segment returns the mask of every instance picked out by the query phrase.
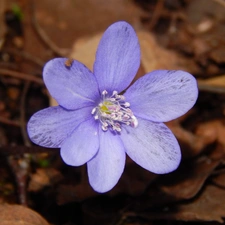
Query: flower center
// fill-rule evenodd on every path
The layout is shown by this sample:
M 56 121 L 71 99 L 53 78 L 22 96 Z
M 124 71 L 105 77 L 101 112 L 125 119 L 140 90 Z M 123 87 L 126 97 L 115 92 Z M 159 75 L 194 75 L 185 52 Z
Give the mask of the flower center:
M 125 101 L 125 97 L 123 95 L 119 95 L 117 91 L 113 91 L 113 95 L 109 96 L 107 91 L 105 89 L 102 93 L 102 100 L 97 107 L 93 108 L 92 113 L 93 114 L 95 119 L 100 121 L 102 126 L 102 131 L 107 131 L 109 128 L 120 133 L 122 124 L 128 125 L 135 128 L 138 124 L 137 118 L 134 116 L 130 108 L 129 109 L 130 105 L 129 103 Z

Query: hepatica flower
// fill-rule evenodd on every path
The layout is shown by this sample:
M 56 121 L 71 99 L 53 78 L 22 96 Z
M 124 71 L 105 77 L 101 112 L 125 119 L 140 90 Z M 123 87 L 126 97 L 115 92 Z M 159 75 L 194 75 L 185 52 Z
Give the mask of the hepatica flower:
M 43 79 L 51 95 L 58 102 L 59 106 L 46 108 L 34 114 L 28 123 L 28 134 L 32 141 L 39 145 L 51 148 L 61 148 L 61 156 L 66 165 L 79 166 L 87 163 L 87 168 L 90 185 L 98 192 L 107 192 L 115 186 L 124 170 L 126 154 L 139 165 L 153 173 L 162 174 L 171 172 L 177 168 L 181 159 L 180 147 L 175 137 L 163 122 L 172 120 L 184 114 L 195 104 L 198 93 L 195 77 L 184 71 L 177 71 L 159 70 L 151 72 L 140 78 L 128 88 L 137 73 L 140 63 L 140 48 L 136 34 L 132 27 L 127 22 L 118 22 L 111 25 L 105 32 L 98 46 L 93 72 L 75 59 L 70 67 L 65 65 L 66 58 L 56 58 L 49 61 L 45 66 L 43 72 Z

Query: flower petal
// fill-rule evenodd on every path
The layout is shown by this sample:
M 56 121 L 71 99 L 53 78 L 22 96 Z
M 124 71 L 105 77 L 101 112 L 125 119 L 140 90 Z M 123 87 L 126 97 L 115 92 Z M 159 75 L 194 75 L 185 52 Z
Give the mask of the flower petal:
M 98 151 L 99 145 L 98 128 L 99 124 L 92 118 L 82 123 L 75 129 L 70 137 L 62 144 L 61 151 L 61 156 L 64 162 L 69 165 L 74 166 L 78 166 L 82 165 L 91 159 L 96 153 Z
M 127 153 L 131 159 L 144 168 L 154 173 L 161 174 L 167 173 L 172 171 L 176 169 L 180 162 L 181 158 L 181 154 L 179 145 L 176 139 L 170 130 L 166 126 L 165 124 L 153 122 L 139 118 L 138 119 L 138 127 L 134 128 L 127 126 L 123 128 L 121 134 L 121 138 L 123 142 Z
M 87 163 L 88 169 L 88 173 L 90 185 L 92 186 L 94 190 L 101 193 L 106 192 L 110 190 L 115 186 L 122 174 L 124 169 L 125 163 L 125 153 L 123 145 L 119 137 L 113 135 L 110 131 L 104 132 L 101 130 L 99 131 L 100 141 L 100 147 L 98 152 L 93 159 L 92 159 Z
M 128 89 L 124 95 L 131 106 L 131 108 L 135 116 L 141 117 L 147 119 L 158 122 L 166 122 L 174 119 L 186 113 L 189 109 L 193 107 L 197 99 L 198 93 L 197 83 L 195 79 L 192 75 L 188 73 L 183 71 L 179 71 L 157 70 L 145 75 L 139 79 Z
M 131 82 L 136 74 L 138 69 L 140 65 L 140 48 L 136 34 L 133 28 L 127 23 L 121 21 L 113 24 L 106 30 L 99 44 L 96 55 L 96 60 L 94 66 L 94 73 L 98 81 L 100 91 L 107 90 L 109 93 L 115 90 L 119 92 L 123 91 Z
M 98 97 L 99 99 L 99 94 L 97 82 L 95 77 L 90 70 L 81 63 L 75 60 L 72 63 L 71 67 L 65 66 L 66 58 L 56 58 L 51 60 L 46 64 L 44 68 L 43 75 L 44 81 L 52 97 L 55 98 L 59 105 L 71 110 L 93 105 Z
M 83 108 L 75 111 L 69 111 L 59 106 L 54 107 L 50 107 L 37 112 L 30 119 L 27 126 L 29 138 L 36 144 L 46 147 L 59 148 L 64 140 L 68 137 L 77 126 L 82 122 L 92 117 L 91 113 L 92 107 Z

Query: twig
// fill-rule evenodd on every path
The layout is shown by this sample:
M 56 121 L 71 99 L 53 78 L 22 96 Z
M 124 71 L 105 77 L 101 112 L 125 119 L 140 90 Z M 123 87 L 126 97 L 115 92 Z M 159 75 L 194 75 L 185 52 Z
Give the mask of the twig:
M 19 51 L 14 49 L 8 48 L 4 48 L 4 52 L 5 52 L 9 54 L 20 56 L 25 59 L 30 61 L 41 67 L 43 67 L 45 63 L 45 62 L 38 58 L 39 57 L 34 56 L 29 53 L 25 51 L 19 50 Z
M 213 78 L 203 79 L 205 80 L 201 79 L 198 79 L 198 86 L 200 90 L 205 91 L 213 92 L 218 93 L 225 93 L 225 76 L 224 74 L 222 75 L 214 76 Z
M 16 78 L 25 80 L 37 83 L 43 85 L 41 84 L 45 84 L 44 83 L 42 79 L 37 77 L 33 75 L 20 72 L 10 70 L 6 69 L 0 69 L 0 75 L 9 76 Z
M 200 83 L 198 83 L 198 87 L 200 91 L 206 91 L 215 93 L 224 94 L 225 94 L 225 87 L 214 86 L 212 85 Z
M 30 85 L 30 82 L 27 81 L 24 86 L 24 88 L 21 96 L 20 109 L 20 121 L 21 131 L 25 146 L 31 147 L 31 143 L 28 137 L 27 132 L 26 126 L 25 111 L 25 105 L 26 95 Z
M 0 125 L 0 147 L 1 147 L 5 145 L 7 145 L 7 140 L 5 132 L 5 131 Z
M 1 117 L 0 115 L 0 123 L 1 123 L 14 126 L 20 126 L 20 122 L 19 121 L 15 121 L 8 119 L 4 117 Z
M 68 49 L 64 49 L 60 48 L 53 42 L 50 39 L 46 34 L 44 30 L 43 30 L 39 24 L 35 15 L 35 4 L 33 0 L 31 4 L 31 8 L 32 14 L 31 12 L 33 25 L 35 29 L 35 30 L 43 42 L 55 53 L 60 56 L 68 57 L 68 56 L 70 52 Z
M 57 148 L 46 148 L 38 146 L 33 146 L 29 147 L 23 146 L 13 146 L 7 145 L 9 146 L 0 146 L 0 155 L 4 156 L 15 155 L 21 155 L 27 153 L 33 153 L 31 154 L 38 153 L 50 153 L 57 152 L 60 150 Z
M 10 165 L 13 166 L 13 171 L 15 175 L 17 183 L 19 199 L 21 204 L 23 205 L 27 205 L 27 184 L 30 168 L 30 163 L 31 155 L 26 153 L 21 156 L 20 159 L 15 158 L 17 157 L 10 156 L 8 160 L 9 160 Z M 26 95 L 30 85 L 30 81 L 26 81 L 22 92 L 20 106 L 20 127 L 25 146 L 30 147 L 31 143 L 28 137 L 26 129 L 25 110 L 25 105 Z
M 21 205 L 27 206 L 27 201 L 26 186 L 28 174 L 29 168 L 29 157 L 25 157 L 19 158 L 12 155 L 8 157 L 8 162 L 15 176 L 17 185 L 18 187 L 19 201 Z
M 1 49 L 4 43 L 5 39 L 5 36 L 4 38 L 6 31 L 6 24 L 4 20 L 5 16 L 6 5 L 5 2 L 6 4 L 5 0 L 1 0 L 0 3 L 0 28 L 1 26 L 0 31 L 0 49 Z

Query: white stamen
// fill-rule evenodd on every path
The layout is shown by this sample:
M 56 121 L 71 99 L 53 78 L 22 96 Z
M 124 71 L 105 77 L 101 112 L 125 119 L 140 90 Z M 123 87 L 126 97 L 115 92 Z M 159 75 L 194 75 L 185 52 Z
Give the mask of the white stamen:
M 108 129 L 109 128 L 102 125 L 102 129 L 103 131 L 107 131 Z
M 130 126 L 134 128 L 138 126 L 138 121 L 129 107 L 130 107 L 130 103 L 129 102 L 125 102 L 125 98 L 123 95 L 119 95 L 117 91 L 113 91 L 112 95 L 110 97 L 105 89 L 102 93 L 102 100 L 98 105 L 98 106 L 92 109 L 91 114 L 95 116 L 94 117 L 95 120 L 99 120 L 102 126 L 101 126 L 103 131 L 107 131 L 109 128 L 114 131 L 119 132 L 121 132 L 122 128 L 122 125 L 126 125 Z
M 126 107 L 130 107 L 130 103 L 129 102 L 125 102 L 124 105 Z
M 102 93 L 102 95 L 107 95 L 108 93 L 105 89 Z
M 96 106 L 94 109 L 93 107 L 91 114 L 93 115 L 96 111 Z
M 133 121 L 134 122 L 130 125 L 133 127 L 134 127 L 134 128 L 138 126 L 138 121 L 136 117 L 134 116 L 131 117 Z
M 118 94 L 118 92 L 117 91 L 113 91 L 112 97 L 113 96 Z

